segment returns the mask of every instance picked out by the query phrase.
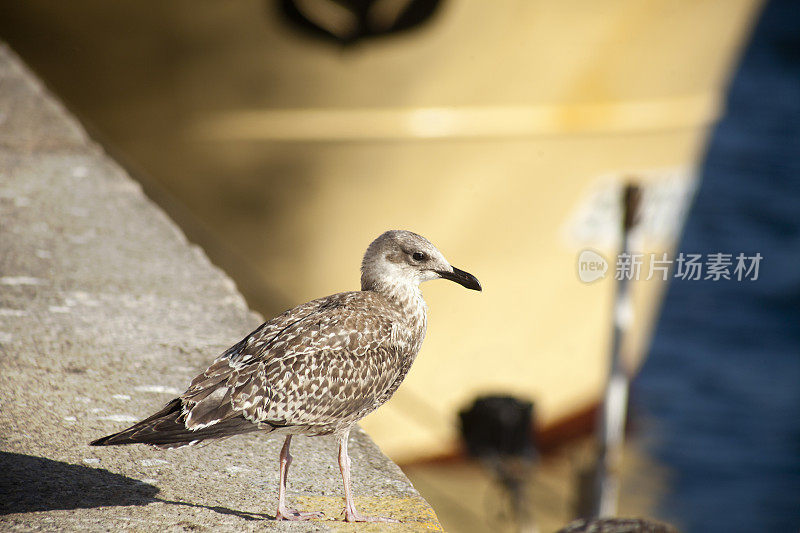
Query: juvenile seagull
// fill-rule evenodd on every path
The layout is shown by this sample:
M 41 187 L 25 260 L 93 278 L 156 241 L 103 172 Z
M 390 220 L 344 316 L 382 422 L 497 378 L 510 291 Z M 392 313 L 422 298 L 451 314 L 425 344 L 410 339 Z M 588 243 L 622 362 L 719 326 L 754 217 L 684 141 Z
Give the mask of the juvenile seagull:
M 408 231 L 390 230 L 369 244 L 361 265 L 361 291 L 340 293 L 302 304 L 265 323 L 216 359 L 210 367 L 192 381 L 188 389 L 158 412 L 124 431 L 91 442 L 95 446 L 143 443 L 167 449 L 259 430 L 287 435 L 280 454 L 278 520 L 304 520 L 322 517 L 322 512 L 300 512 L 286 506 L 286 479 L 292 459 L 289 450 L 292 435 L 335 435 L 339 443 L 339 463 L 344 485 L 346 521 L 394 521 L 388 518 L 363 516 L 356 509 L 351 491 L 349 458 L 347 450 L 349 433 L 356 422 L 388 400 L 402 383 L 422 344 L 426 329 L 426 306 L 419 287 L 421 282 L 444 277 L 479 292 L 482 286 L 474 276 L 451 266 L 435 246 L 421 236 Z

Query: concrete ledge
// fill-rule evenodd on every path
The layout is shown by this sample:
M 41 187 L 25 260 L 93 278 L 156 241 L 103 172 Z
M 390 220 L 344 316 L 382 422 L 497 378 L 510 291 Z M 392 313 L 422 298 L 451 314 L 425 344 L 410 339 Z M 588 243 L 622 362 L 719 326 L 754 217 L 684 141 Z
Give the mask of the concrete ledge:
M 392 516 L 405 522 L 398 525 L 347 525 L 341 520 L 342 494 L 334 440 L 298 438 L 293 442 L 294 461 L 290 478 L 290 501 L 299 507 L 324 510 L 330 520 L 308 523 L 274 522 L 280 440 L 258 435 L 241 436 L 202 447 L 163 452 L 143 446 L 92 449 L 86 443 L 152 413 L 184 388 L 213 358 L 260 323 L 261 318 L 249 310 L 230 279 L 210 263 L 203 251 L 187 242 L 180 230 L 142 194 L 141 187 L 89 140 L 83 130 L 6 47 L 0 44 L 0 354 L 0 469 L 0 522 L 3 530 L 187 530 L 244 531 L 270 529 L 298 531 L 354 529 L 398 531 L 442 530 L 434 513 L 394 463 L 384 456 L 364 432 L 353 432 L 351 447 L 354 490 L 362 511 Z

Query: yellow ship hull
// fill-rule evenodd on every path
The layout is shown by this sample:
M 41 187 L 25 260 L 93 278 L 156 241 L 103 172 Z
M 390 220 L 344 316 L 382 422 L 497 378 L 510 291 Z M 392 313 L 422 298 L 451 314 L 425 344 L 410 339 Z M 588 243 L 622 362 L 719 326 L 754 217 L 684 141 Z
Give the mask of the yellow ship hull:
M 274 51 L 292 59 L 280 63 L 280 84 L 294 84 L 296 92 L 279 91 L 268 109 L 233 110 L 204 118 L 194 126 L 198 142 L 245 142 L 292 170 L 295 186 L 286 189 L 276 245 L 261 251 L 266 277 L 296 302 L 356 284 L 357 258 L 371 238 L 388 228 L 407 228 L 427 235 L 456 265 L 475 273 L 484 285 L 483 294 L 461 291 L 441 281 L 423 287 L 430 311 L 428 336 L 416 364 L 396 397 L 362 424 L 390 457 L 402 463 L 453 452 L 458 446 L 457 412 L 479 394 L 503 392 L 534 400 L 540 426 L 552 425 L 586 410 L 599 400 L 608 366 L 615 256 L 618 247 L 616 193 L 624 181 L 645 183 L 645 222 L 636 242 L 640 252 L 669 252 L 674 246 L 695 182 L 695 169 L 710 127 L 720 114 L 727 76 L 759 3 L 751 0 L 612 2 L 506 2 L 448 2 L 431 23 L 415 32 L 342 51 L 275 30 Z M 624 348 L 633 370 L 642 358 L 666 282 L 650 274 L 646 260 L 635 286 L 632 330 Z M 606 277 L 589 284 L 579 280 L 577 261 L 581 250 L 594 249 L 610 263 Z

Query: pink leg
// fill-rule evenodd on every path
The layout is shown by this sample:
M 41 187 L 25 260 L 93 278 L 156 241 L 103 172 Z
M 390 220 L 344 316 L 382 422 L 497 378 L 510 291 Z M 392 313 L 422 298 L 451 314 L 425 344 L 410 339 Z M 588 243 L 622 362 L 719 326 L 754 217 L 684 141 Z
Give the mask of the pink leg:
M 344 435 L 340 436 L 339 443 L 339 462 L 344 484 L 344 490 L 346 503 L 345 508 L 345 518 L 347 522 L 387 522 L 396 523 L 400 521 L 390 518 L 365 516 L 359 513 L 356 509 L 351 490 L 350 469 L 350 460 L 347 450 L 349 434 L 349 429 Z
M 289 448 L 292 435 L 286 436 L 286 438 L 280 454 L 279 489 L 279 500 L 278 509 L 276 515 L 276 520 L 306 520 L 323 517 L 323 513 L 319 512 L 301 512 L 286 506 L 286 484 L 289 467 L 292 461 L 292 458 L 289 452 Z

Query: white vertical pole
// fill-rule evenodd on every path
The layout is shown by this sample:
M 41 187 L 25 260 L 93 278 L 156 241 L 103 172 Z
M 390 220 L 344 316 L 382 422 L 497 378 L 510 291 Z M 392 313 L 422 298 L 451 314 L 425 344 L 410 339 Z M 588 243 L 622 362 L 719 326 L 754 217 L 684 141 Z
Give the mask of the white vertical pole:
M 629 377 L 622 360 L 622 343 L 633 317 L 629 280 L 627 276 L 622 276 L 617 285 L 614 304 L 613 316 L 614 324 L 612 341 L 610 370 L 603 401 L 598 434 L 598 454 L 595 478 L 595 499 L 592 513 L 597 517 L 608 517 L 616 515 L 619 495 L 619 471 L 621 460 L 628 400 Z M 622 234 L 622 253 L 630 253 L 630 233 L 637 221 L 640 190 L 636 185 L 628 184 L 624 192 Z

